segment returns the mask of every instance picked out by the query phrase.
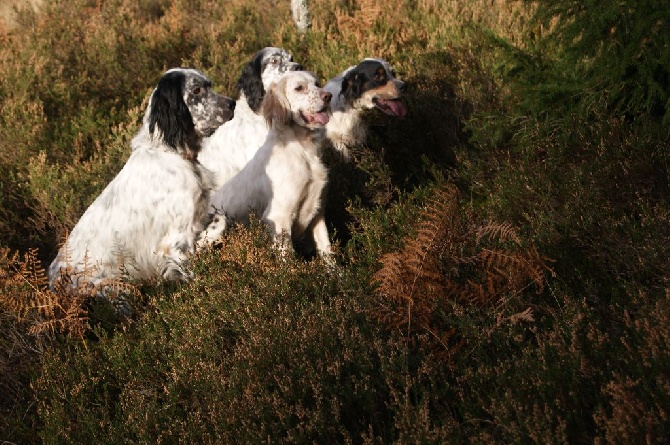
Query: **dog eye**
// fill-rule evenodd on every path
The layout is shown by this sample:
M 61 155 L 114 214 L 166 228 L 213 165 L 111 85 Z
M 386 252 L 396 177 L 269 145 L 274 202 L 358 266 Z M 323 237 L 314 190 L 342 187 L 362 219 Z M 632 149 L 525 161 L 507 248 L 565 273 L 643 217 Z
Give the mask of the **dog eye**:
M 278 57 L 274 57 L 270 59 L 270 63 L 273 65 L 277 65 L 279 63 L 279 59 Z
M 386 79 L 386 77 L 385 73 L 377 73 L 374 78 L 376 82 L 377 81 L 382 81 Z
M 295 87 L 295 91 L 299 92 L 303 91 L 305 87 L 302 85 L 298 85 L 300 86 Z
M 196 95 L 200 95 L 203 91 L 204 90 L 200 87 L 196 87 L 192 90 L 192 94 L 198 96 Z

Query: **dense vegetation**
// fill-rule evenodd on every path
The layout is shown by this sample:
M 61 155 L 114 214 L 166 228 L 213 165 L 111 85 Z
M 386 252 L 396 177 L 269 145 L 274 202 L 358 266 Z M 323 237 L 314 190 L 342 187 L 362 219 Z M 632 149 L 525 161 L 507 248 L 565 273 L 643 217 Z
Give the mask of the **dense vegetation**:
M 329 0 L 310 2 L 313 28 L 302 36 L 292 26 L 288 1 L 141 0 L 50 0 L 39 15 L 21 13 L 18 28 L 0 33 L 0 382 L 0 441 L 18 443 L 670 443 L 670 44 L 670 6 L 648 1 L 559 0 L 531 2 L 424 0 Z M 44 268 L 81 213 L 123 164 L 151 88 L 165 69 L 183 64 L 205 70 L 220 91 L 232 96 L 241 67 L 258 48 L 283 46 L 324 81 L 367 56 L 386 57 L 409 85 L 407 118 L 400 121 L 371 112 L 369 144 L 355 149 L 351 164 L 327 153 L 331 182 L 326 215 L 336 244 L 338 268 L 335 272 L 305 253 L 283 262 L 276 257 L 260 224 L 233 229 L 219 246 L 195 258 L 195 281 L 178 287 L 151 283 L 127 289 L 137 310 L 132 320 L 120 320 L 106 303 L 52 293 L 46 289 Z

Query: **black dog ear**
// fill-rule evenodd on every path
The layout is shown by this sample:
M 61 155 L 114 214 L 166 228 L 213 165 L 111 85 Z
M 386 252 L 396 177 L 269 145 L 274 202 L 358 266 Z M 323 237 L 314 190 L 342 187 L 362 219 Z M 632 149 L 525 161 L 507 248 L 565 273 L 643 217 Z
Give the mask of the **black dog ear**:
M 362 76 L 356 69 L 352 69 L 343 77 L 342 84 L 341 93 L 344 97 L 347 103 L 350 103 L 357 99 L 361 97 L 361 92 L 363 81 Z
M 237 88 L 239 92 L 244 94 L 250 107 L 254 112 L 258 112 L 265 93 L 265 92 L 261 78 L 261 66 L 262 54 L 259 53 L 249 62 L 245 66 L 240 77 L 237 82 Z
M 183 148 L 195 148 L 197 137 L 192 116 L 183 99 L 183 88 L 185 81 L 184 74 L 179 72 L 169 72 L 161 78 L 151 98 L 151 107 L 149 119 L 149 131 L 153 138 L 156 127 L 161 133 L 165 144 L 177 150 Z

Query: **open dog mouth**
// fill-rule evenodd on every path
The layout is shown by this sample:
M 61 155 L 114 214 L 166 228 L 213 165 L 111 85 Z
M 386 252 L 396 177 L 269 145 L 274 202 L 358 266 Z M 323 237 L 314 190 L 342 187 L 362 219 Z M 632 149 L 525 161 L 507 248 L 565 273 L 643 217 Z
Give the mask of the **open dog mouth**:
M 407 113 L 407 110 L 405 106 L 400 100 L 399 98 L 393 99 L 385 99 L 377 97 L 372 100 L 375 106 L 388 115 L 399 117 L 405 117 Z
M 325 107 L 323 110 L 313 114 L 307 114 L 303 112 L 300 113 L 302 118 L 307 124 L 326 125 L 329 121 L 329 116 L 327 112 Z

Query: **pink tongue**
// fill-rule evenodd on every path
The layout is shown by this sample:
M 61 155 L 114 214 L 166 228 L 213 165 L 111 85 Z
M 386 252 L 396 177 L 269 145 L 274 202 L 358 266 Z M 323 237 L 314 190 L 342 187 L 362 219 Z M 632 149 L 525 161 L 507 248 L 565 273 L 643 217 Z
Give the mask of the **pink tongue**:
M 307 117 L 310 123 L 318 123 L 323 125 L 327 124 L 329 120 L 329 116 L 327 112 L 322 112 L 311 115 Z
M 407 110 L 404 104 L 399 100 L 388 100 L 384 103 L 390 110 L 393 114 L 399 117 L 405 117 L 407 113 Z

